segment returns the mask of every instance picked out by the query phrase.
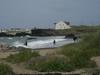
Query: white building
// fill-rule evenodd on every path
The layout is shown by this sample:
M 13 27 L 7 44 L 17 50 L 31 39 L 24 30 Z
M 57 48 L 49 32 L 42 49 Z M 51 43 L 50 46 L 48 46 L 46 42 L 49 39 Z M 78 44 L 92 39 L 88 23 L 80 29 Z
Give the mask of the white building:
M 4 33 L 8 31 L 5 29 L 0 29 L 0 33 L 4 32 Z
M 70 29 L 71 28 L 70 23 L 71 22 L 61 21 L 57 23 L 55 23 L 55 29 L 57 30 Z
M 27 33 L 31 33 L 31 30 L 29 29 L 17 28 L 10 28 L 12 29 L 8 29 L 7 32 L 9 34 L 13 34 L 16 35 L 14 34 L 24 32 Z

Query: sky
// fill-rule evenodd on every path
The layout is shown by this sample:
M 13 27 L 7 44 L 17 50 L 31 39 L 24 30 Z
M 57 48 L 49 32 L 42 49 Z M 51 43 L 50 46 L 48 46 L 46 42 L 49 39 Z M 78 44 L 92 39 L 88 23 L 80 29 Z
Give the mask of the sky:
M 32 28 L 36 27 L 45 28 L 53 27 L 54 25 L 54 23 L 56 23 L 60 21 L 67 21 L 71 22 L 72 25 L 82 25 L 86 24 L 95 25 L 100 24 L 100 0 L 0 0 L 0 28 Z

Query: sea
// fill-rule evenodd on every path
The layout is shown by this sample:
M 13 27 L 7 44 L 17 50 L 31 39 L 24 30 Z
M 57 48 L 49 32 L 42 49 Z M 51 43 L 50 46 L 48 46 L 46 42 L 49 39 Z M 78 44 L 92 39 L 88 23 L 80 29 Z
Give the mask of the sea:
M 29 35 L 26 36 L 22 37 L 24 36 L 18 37 L 0 37 L 0 44 L 5 44 L 10 46 L 11 47 L 21 47 L 34 49 L 47 48 L 51 48 L 60 47 L 66 44 L 74 43 L 73 39 L 69 38 L 65 38 L 65 36 L 45 36 L 41 37 L 37 36 L 27 36 Z M 55 44 L 53 43 L 54 41 L 55 39 Z M 24 44 L 27 42 L 27 45 Z

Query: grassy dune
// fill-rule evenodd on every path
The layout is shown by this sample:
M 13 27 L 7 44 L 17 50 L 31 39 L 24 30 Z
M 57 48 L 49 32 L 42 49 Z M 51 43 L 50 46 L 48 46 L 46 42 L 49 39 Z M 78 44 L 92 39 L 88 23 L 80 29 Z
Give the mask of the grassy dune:
M 26 62 L 25 63 L 26 68 L 39 71 L 62 71 L 60 72 L 65 71 L 72 71 L 77 69 L 88 68 L 92 68 L 97 67 L 94 61 L 91 60 L 92 57 L 96 56 L 100 56 L 100 31 L 96 32 L 90 33 L 88 33 L 82 38 L 81 38 L 80 42 L 72 44 L 66 45 L 60 48 L 60 52 L 57 53 L 53 55 L 46 55 L 42 57 L 43 56 L 41 56 L 37 53 L 33 53 L 29 51 L 25 50 L 17 54 L 9 56 L 7 59 L 7 61 L 12 62 L 18 63 L 22 62 Z M 33 56 L 35 59 L 35 61 L 31 61 L 30 63 L 30 60 Z M 38 55 L 38 59 L 37 57 Z M 60 56 L 61 55 L 63 56 Z
M 5 64 L 1 63 L 0 64 L 0 75 L 14 75 L 13 71 L 11 67 Z
M 77 68 L 85 68 L 92 67 L 96 67 L 95 63 L 92 61 L 90 59 L 95 56 L 100 56 L 100 31 L 99 31 L 95 33 L 88 34 L 85 36 L 83 38 L 79 43 L 75 44 L 66 45 L 62 48 L 61 53 L 63 54 L 70 59 L 70 64 L 75 66 L 72 67 L 76 69 Z
M 35 64 L 30 65 L 33 66 L 31 65 L 35 66 L 32 68 L 35 69 L 34 67 L 40 67 L 38 68 L 40 69 L 36 68 L 37 70 L 42 71 L 71 71 L 76 69 L 87 68 L 91 68 L 96 67 L 96 66 L 95 62 L 90 59 L 95 56 L 100 56 L 100 31 L 98 31 L 98 32 L 85 35 L 79 43 L 72 44 L 66 45 L 61 48 L 61 50 L 60 54 L 64 55 L 66 58 L 57 58 L 55 59 L 54 57 L 51 59 L 41 62 L 37 63 L 37 65 Z
M 18 53 L 10 55 L 6 58 L 6 61 L 13 63 L 19 63 L 24 62 L 29 60 L 33 57 L 41 56 L 39 54 L 39 53 L 34 51 L 33 53 L 32 51 L 28 49 L 24 49 L 22 50 Z

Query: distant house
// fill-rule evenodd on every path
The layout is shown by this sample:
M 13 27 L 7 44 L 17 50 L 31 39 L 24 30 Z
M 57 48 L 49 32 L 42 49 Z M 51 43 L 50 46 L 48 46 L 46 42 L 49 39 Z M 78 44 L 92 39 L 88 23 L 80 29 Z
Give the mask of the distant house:
M 4 33 L 8 31 L 5 29 L 0 29 L 0 33 Z
M 12 28 L 7 30 L 7 34 L 10 34 L 15 35 L 16 33 L 20 33 L 24 32 L 27 33 L 31 33 L 31 30 L 29 29 L 17 28 Z
M 70 29 L 71 28 L 70 23 L 71 22 L 61 21 L 57 23 L 55 23 L 55 29 L 57 30 Z

